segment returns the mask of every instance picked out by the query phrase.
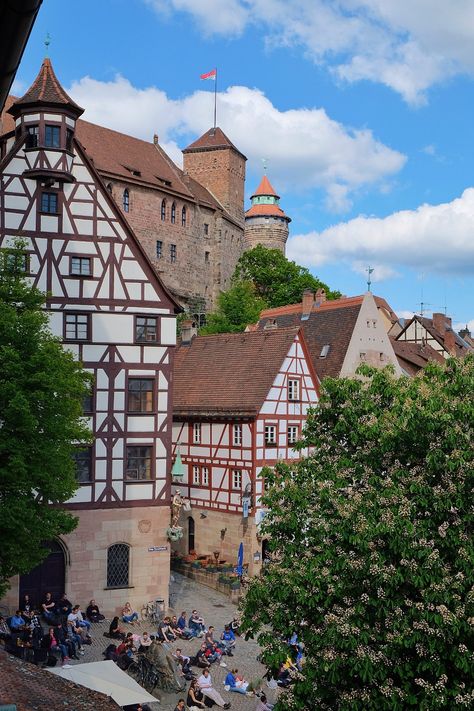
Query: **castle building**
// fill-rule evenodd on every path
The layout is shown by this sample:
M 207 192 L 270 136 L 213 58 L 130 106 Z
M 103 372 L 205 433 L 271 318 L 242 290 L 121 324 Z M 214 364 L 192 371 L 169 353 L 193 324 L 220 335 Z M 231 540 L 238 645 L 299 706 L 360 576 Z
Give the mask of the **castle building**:
M 49 59 L 45 59 L 35 81 L 23 97 L 10 104 L 8 114 L 14 128 L 0 138 L 0 248 L 9 248 L 19 236 L 26 243 L 25 275 L 42 291 L 48 294 L 46 307 L 52 331 L 94 377 L 94 390 L 83 406 L 94 436 L 93 446 L 78 450 L 76 460 L 79 489 L 66 505 L 80 518 L 75 532 L 50 543 L 51 555 L 38 568 L 13 580 L 5 604 L 16 610 L 19 596 L 28 593 L 36 603 L 47 590 L 57 595 L 65 591 L 70 599 L 83 604 L 94 597 L 109 616 L 129 600 L 136 606 L 156 597 L 168 598 L 170 548 L 165 534 L 170 521 L 171 385 L 178 305 L 155 272 L 152 263 L 108 189 L 103 177 L 77 135 L 82 109 L 67 95 L 56 77 Z
M 259 526 L 265 513 L 261 501 L 265 483 L 261 473 L 264 466 L 273 467 L 279 461 L 291 462 L 305 454 L 294 451 L 294 445 L 301 436 L 308 408 L 317 404 L 319 383 L 313 368 L 301 327 L 297 325 L 291 328 L 273 329 L 241 333 L 190 337 L 189 329 L 183 329 L 183 339 L 176 351 L 174 389 L 173 430 L 174 457 L 180 456 L 184 469 L 184 476 L 180 484 L 173 484 L 190 502 L 191 508 L 179 521 L 185 536 L 172 547 L 183 554 L 195 549 L 197 553 L 211 556 L 218 551 L 220 557 L 235 563 L 240 542 L 244 542 L 244 559 L 251 575 L 258 571 L 265 556 L 266 541 L 260 539 Z
M 259 244 L 270 249 L 277 249 L 285 253 L 286 242 L 288 238 L 290 218 L 284 213 L 279 204 L 280 197 L 276 193 L 265 174 L 256 191 L 251 197 L 251 207 L 245 212 L 244 250 L 251 249 Z

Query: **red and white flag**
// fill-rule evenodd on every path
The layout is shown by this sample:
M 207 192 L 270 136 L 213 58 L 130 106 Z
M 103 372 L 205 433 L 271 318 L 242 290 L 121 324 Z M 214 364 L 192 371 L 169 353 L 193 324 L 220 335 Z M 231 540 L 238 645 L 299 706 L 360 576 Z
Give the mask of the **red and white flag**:
M 206 73 L 200 75 L 200 79 L 203 80 L 208 80 L 208 79 L 212 80 L 216 80 L 217 72 L 216 68 Z

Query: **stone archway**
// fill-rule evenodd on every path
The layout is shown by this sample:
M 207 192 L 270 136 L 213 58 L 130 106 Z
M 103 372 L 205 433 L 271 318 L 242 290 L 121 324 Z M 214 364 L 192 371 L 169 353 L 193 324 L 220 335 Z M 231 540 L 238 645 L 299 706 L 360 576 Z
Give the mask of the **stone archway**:
M 19 589 L 20 602 L 25 594 L 28 594 L 34 605 L 40 604 L 46 592 L 52 592 L 53 599 L 57 599 L 65 590 L 66 557 L 64 547 L 56 540 L 45 543 L 45 548 L 49 548 L 50 552 L 48 556 L 41 563 L 28 573 L 20 576 Z

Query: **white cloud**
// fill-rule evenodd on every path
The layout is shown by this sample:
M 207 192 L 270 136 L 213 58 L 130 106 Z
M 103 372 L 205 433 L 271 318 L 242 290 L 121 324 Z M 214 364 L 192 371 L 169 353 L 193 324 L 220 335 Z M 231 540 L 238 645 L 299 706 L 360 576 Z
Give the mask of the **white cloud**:
M 461 196 L 451 202 L 437 205 L 423 205 L 416 209 L 397 212 L 384 218 L 360 216 L 347 222 L 334 225 L 319 233 L 313 232 L 292 237 L 288 242 L 287 251 L 289 257 L 306 266 L 317 266 L 328 263 L 348 262 L 357 270 L 357 265 L 378 264 L 380 268 L 392 269 L 396 266 L 405 266 L 426 272 L 472 274 L 474 267 L 474 188 L 467 188 Z
M 260 174 L 262 156 L 271 155 L 271 177 L 282 191 L 289 187 L 306 190 L 320 188 L 326 191 L 328 205 L 336 211 L 350 207 L 352 192 L 368 185 L 377 185 L 399 171 L 405 163 L 406 157 L 376 140 L 370 130 L 353 129 L 331 119 L 322 108 L 305 108 L 280 111 L 260 90 L 234 85 L 218 95 L 218 123 L 238 148 L 248 157 L 251 168 Z M 212 92 L 200 91 L 178 100 L 169 99 L 164 92 L 155 87 L 140 89 L 133 87 L 128 80 L 118 76 L 113 82 L 102 82 L 86 77 L 73 84 L 69 91 L 76 101 L 86 108 L 85 119 L 149 140 L 157 132 L 163 146 L 177 162 L 180 158 L 177 144 L 180 138 L 198 137 L 209 128 L 212 115 Z
M 184 12 L 190 14 L 207 34 L 221 34 L 234 36 L 242 33 L 247 25 L 253 24 L 263 29 L 262 34 L 268 46 L 299 46 L 313 61 L 329 66 L 336 76 L 347 81 L 369 80 L 382 83 L 400 93 L 406 101 L 415 104 L 425 101 L 425 92 L 432 84 L 459 73 L 474 73 L 474 3 L 470 0 L 418 0 L 411 2 L 403 0 L 285 0 L 172 0 L 144 0 L 160 12 Z
M 372 283 L 381 282 L 391 278 L 394 278 L 399 276 L 398 272 L 392 267 L 387 265 L 371 262 L 370 267 L 372 270 L 370 277 Z M 367 279 L 368 277 L 368 264 L 361 261 L 356 261 L 351 264 L 352 271 L 363 276 Z
M 466 322 L 461 322 L 454 324 L 453 325 L 453 329 L 457 332 L 464 329 L 467 325 L 468 330 L 471 332 L 471 336 L 473 336 L 474 332 L 474 318 Z

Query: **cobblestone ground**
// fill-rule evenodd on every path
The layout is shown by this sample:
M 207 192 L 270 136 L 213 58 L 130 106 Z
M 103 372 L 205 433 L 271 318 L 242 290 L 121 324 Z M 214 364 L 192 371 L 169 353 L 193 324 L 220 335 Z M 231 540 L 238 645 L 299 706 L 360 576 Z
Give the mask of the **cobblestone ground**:
M 197 583 L 174 572 L 170 590 L 170 614 L 178 614 L 185 609 L 189 615 L 193 609 L 198 609 L 205 621 L 206 625 L 214 624 L 217 639 L 223 630 L 224 625 L 230 621 L 236 612 L 236 608 L 225 595 Z M 225 691 L 223 685 L 224 679 L 230 667 L 237 668 L 247 681 L 264 675 L 264 667 L 256 660 L 260 650 L 256 642 L 238 637 L 233 657 L 224 656 L 224 661 L 228 664 L 228 668 L 222 668 L 216 663 L 212 664 L 211 673 L 214 686 L 235 711 L 254 711 L 257 699 L 239 694 Z M 109 626 L 105 623 L 92 625 L 93 642 L 91 646 L 85 648 L 85 655 L 81 657 L 79 662 L 70 662 L 76 664 L 104 659 L 102 653 L 111 640 L 103 637 L 103 631 Z M 169 694 L 157 690 L 156 695 L 159 702 L 150 705 L 153 711 L 173 711 L 179 698 L 186 697 L 187 690 L 180 694 Z M 195 654 L 199 647 L 199 640 L 194 639 L 190 641 L 181 641 L 173 643 L 172 648 L 180 647 L 189 656 Z M 153 625 L 147 622 L 134 625 L 123 625 L 126 629 L 138 634 L 146 630 L 152 635 L 155 631 Z M 266 689 L 268 701 L 275 701 L 274 691 Z M 198 671 L 194 666 L 193 671 Z

